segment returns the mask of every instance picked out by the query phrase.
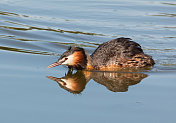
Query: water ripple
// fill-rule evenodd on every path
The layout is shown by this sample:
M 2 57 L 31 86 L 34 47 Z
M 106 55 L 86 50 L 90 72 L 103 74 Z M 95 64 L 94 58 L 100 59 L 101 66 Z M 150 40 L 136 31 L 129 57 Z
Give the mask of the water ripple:
M 55 53 L 51 53 L 47 52 L 37 51 L 24 49 L 14 48 L 10 47 L 0 46 L 0 50 L 4 50 L 9 51 L 18 52 L 27 53 L 34 54 L 47 55 L 55 55 Z
M 78 34 L 89 35 L 104 36 L 108 36 L 104 34 L 91 33 L 87 32 L 76 31 L 68 30 L 59 29 L 45 28 L 36 27 L 27 25 L 25 25 L 13 22 L 10 22 L 10 23 L 22 26 L 26 26 L 24 27 L 19 27 L 5 26 L 0 26 L 2 28 L 16 30 L 26 31 L 33 30 L 41 30 L 50 31 L 62 33 L 67 33 Z M 8 22 L 10 21 L 6 21 L 4 22 Z
M 164 13 L 158 13 L 160 14 L 151 15 L 153 16 L 157 16 L 170 17 L 176 17 L 176 14 Z
M 162 4 L 174 6 L 176 6 L 176 3 L 171 3 L 163 2 Z

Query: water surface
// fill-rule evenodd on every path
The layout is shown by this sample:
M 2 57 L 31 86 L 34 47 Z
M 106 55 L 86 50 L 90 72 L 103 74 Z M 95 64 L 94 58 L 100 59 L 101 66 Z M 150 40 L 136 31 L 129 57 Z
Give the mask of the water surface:
M 52 122 L 88 122 L 100 122 L 104 123 L 111 122 L 159 123 L 174 122 L 176 110 L 175 106 L 176 102 L 175 94 L 176 92 L 176 41 L 176 2 L 172 0 L 132 0 L 91 0 L 87 1 L 77 0 L 37 0 L 39 1 L 32 0 L 28 1 L 22 0 L 0 0 L 0 7 L 0 76 L 1 80 L 0 85 L 0 122 L 5 123 L 18 123 L 23 122 L 28 123 L 35 122 L 33 123 L 41 122 L 45 123 Z M 68 68 L 61 66 L 50 69 L 45 68 L 52 63 L 70 46 L 79 46 L 84 48 L 91 54 L 99 44 L 118 37 L 128 37 L 139 43 L 147 54 L 152 55 L 156 63 L 153 69 L 146 71 L 134 73 L 105 72 L 83 73 L 75 71 L 68 76 Z

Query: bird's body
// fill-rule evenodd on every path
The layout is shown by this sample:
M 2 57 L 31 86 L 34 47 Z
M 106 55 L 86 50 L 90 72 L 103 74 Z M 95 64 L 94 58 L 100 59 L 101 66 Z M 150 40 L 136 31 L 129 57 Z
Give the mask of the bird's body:
M 137 43 L 128 38 L 117 38 L 104 43 L 100 45 L 99 46 L 89 57 L 89 55 L 83 48 L 77 47 L 70 47 L 67 51 L 62 54 L 58 61 L 50 65 L 49 68 L 60 65 L 66 65 L 70 68 L 74 68 L 78 70 L 84 69 L 87 70 L 110 70 L 118 68 L 140 68 L 144 67 L 153 66 L 154 65 L 154 61 L 151 56 L 144 54 L 143 50 L 142 50 L 140 45 Z

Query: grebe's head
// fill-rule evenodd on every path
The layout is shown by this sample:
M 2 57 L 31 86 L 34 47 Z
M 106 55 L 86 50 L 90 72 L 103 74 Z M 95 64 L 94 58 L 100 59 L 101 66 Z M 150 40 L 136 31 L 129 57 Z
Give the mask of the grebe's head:
M 87 62 L 87 57 L 83 48 L 77 47 L 69 47 L 69 49 L 61 55 L 61 56 L 58 60 L 58 61 L 48 66 L 48 68 L 50 68 L 60 65 L 64 65 L 75 68 L 79 70 L 86 68 Z

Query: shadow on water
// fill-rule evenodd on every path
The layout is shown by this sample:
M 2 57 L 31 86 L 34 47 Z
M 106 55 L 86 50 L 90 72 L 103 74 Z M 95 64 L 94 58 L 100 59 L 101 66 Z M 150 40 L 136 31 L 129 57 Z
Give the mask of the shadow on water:
M 66 90 L 71 93 L 76 94 L 80 94 L 85 88 L 87 83 L 92 79 L 96 82 L 104 86 L 109 90 L 113 92 L 124 92 L 128 91 L 128 88 L 129 86 L 138 84 L 143 79 L 147 77 L 148 75 L 142 73 L 126 72 L 99 72 L 81 71 L 77 71 L 76 73 L 72 73 L 72 71 L 68 71 L 68 72 L 65 76 L 60 78 L 49 76 L 46 77 L 57 82 L 61 88 L 65 89 Z

